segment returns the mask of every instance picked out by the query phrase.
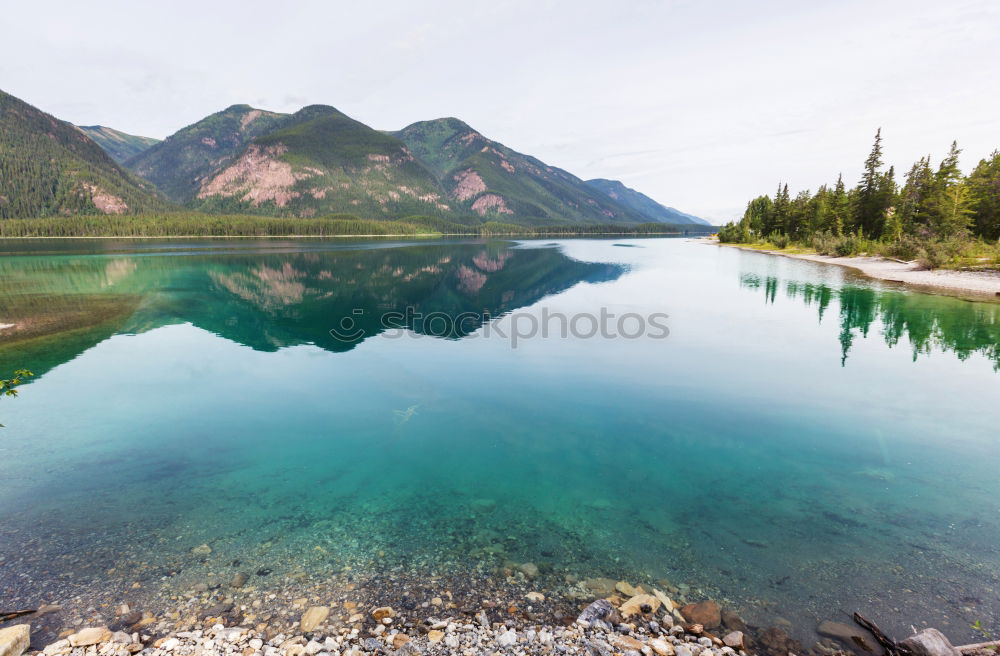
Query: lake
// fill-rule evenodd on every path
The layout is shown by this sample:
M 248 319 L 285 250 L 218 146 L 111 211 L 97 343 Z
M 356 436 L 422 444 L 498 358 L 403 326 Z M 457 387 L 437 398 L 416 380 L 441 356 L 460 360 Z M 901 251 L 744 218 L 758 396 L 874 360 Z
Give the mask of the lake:
M 580 580 L 603 577 L 662 587 L 687 600 L 714 598 L 760 627 L 788 620 L 793 634 L 811 644 L 817 622 L 861 612 L 897 636 L 929 624 L 959 643 L 982 640 L 970 624 L 1000 625 L 1000 304 L 922 294 L 855 276 L 846 269 L 678 239 L 498 241 L 280 240 L 0 241 L 0 375 L 25 367 L 37 374 L 16 398 L 0 402 L 0 596 L 15 607 L 108 593 L 152 608 L 196 583 L 246 568 L 261 591 L 284 576 L 312 580 L 350 572 L 359 583 L 390 571 L 397 577 L 506 576 L 526 561 L 539 566 L 536 588 L 576 609 Z

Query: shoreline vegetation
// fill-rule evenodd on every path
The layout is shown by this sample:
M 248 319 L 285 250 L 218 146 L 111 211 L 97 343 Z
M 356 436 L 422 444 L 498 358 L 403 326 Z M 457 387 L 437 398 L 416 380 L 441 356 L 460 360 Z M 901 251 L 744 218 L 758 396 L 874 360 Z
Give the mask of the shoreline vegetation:
M 475 225 L 465 225 L 430 216 L 412 216 L 394 220 L 362 219 L 352 215 L 336 215 L 314 218 L 286 218 L 244 215 L 221 215 L 177 212 L 140 215 L 78 215 L 74 216 L 0 220 L 0 239 L 83 238 L 159 238 L 322 237 L 380 237 L 507 236 L 594 235 L 681 235 L 706 234 L 712 231 L 712 227 L 683 226 L 654 222 L 630 225 L 579 225 L 525 226 L 491 221 Z
M 724 225 L 718 232 L 720 242 L 767 250 L 841 258 L 857 257 L 886 258 L 913 264 L 911 269 L 891 272 L 913 278 L 915 270 L 1000 271 L 1000 149 L 978 163 L 967 176 L 959 168 L 960 148 L 953 142 L 948 153 L 934 169 L 929 155 L 916 162 L 905 175 L 903 185 L 897 184 L 894 167 L 883 169 L 881 129 L 864 164 L 864 174 L 855 188 L 847 189 L 841 174 L 834 185 L 821 185 L 814 194 L 806 189 L 791 197 L 787 184 L 779 184 L 775 196 L 762 195 L 749 202 L 741 220 Z M 918 283 L 947 287 L 957 277 L 939 276 L 940 282 Z M 866 266 L 872 263 L 859 260 L 857 268 L 879 274 L 880 267 Z M 932 281 L 935 277 L 917 276 Z
M 941 294 L 982 301 L 1000 301 L 1000 271 L 985 270 L 927 269 L 915 261 L 906 261 L 874 255 L 839 256 L 819 253 L 814 249 L 799 247 L 787 247 L 783 249 L 766 242 L 751 244 L 725 242 L 711 238 L 704 238 L 710 243 L 729 247 L 849 268 L 869 278 L 886 282 L 899 283 L 921 292 Z

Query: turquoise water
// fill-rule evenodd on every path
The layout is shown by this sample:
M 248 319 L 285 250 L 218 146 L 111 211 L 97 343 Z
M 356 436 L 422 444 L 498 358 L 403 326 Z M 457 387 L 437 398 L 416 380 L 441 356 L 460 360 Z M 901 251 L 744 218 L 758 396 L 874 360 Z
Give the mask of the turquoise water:
M 805 637 L 819 621 L 859 610 L 900 635 L 926 622 L 959 640 L 976 638 L 971 622 L 1000 627 L 1000 446 L 1000 305 L 927 295 L 855 278 L 843 269 L 677 239 L 520 242 L 202 241 L 0 243 L 0 326 L 0 373 L 27 366 L 38 374 L 17 399 L 0 402 L 0 589 L 25 604 L 59 598 L 98 582 L 128 591 L 131 582 L 202 576 L 190 563 L 190 548 L 207 542 L 214 549 L 205 566 L 217 570 L 236 560 L 286 573 L 372 568 L 427 574 L 534 561 L 556 594 L 577 576 L 690 584 L 690 598 L 716 597 L 762 627 L 783 616 Z M 665 313 L 669 336 L 593 337 L 555 335 L 510 339 L 546 315 L 599 315 L 602 308 L 617 315 Z

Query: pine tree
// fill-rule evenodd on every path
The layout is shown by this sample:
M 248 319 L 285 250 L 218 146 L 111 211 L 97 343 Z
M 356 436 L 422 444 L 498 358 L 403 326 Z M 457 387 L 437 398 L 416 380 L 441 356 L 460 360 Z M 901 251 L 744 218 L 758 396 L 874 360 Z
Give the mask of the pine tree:
M 846 191 L 842 175 L 839 173 L 832 200 L 832 211 L 833 217 L 831 229 L 834 235 L 841 236 L 844 232 L 845 228 L 848 224 L 851 213 L 850 209 L 850 199 Z
M 811 193 L 807 190 L 803 190 L 798 193 L 794 199 L 790 203 L 787 218 L 785 232 L 791 239 L 799 239 L 808 235 L 809 231 L 811 200 Z
M 934 175 L 930 165 L 930 155 L 913 164 L 905 177 L 905 183 L 899 194 L 899 206 L 898 210 L 899 218 L 906 231 L 911 232 L 917 232 L 930 224 L 930 204 L 934 190 Z
M 968 190 L 965 186 L 959 166 L 959 156 L 961 152 L 956 142 L 953 142 L 946 157 L 942 161 L 934 176 L 932 198 L 929 209 L 931 227 L 939 237 L 943 237 L 964 234 L 971 224 L 971 198 Z
M 942 161 L 936 174 L 937 183 L 943 186 L 951 186 L 961 180 L 962 176 L 959 167 L 959 156 L 961 152 L 957 145 L 957 141 L 953 141 L 948 154 Z
M 770 218 L 769 225 L 765 226 L 764 236 L 768 236 L 772 234 L 785 234 L 787 227 L 789 216 L 790 203 L 789 192 L 787 183 L 783 185 L 779 183 L 778 189 L 776 195 L 770 214 Z
M 831 204 L 830 200 L 831 194 L 827 185 L 821 185 L 816 194 L 810 201 L 808 228 L 807 229 L 809 234 L 814 234 L 820 232 L 833 232 L 834 217 L 831 208 Z
M 935 217 L 936 221 L 936 228 L 939 235 L 948 236 L 960 236 L 967 233 L 972 224 L 972 205 L 969 190 L 965 184 L 960 183 L 948 187 L 944 192 L 939 202 L 938 210 Z
M 874 239 L 880 236 L 885 213 L 890 205 L 891 199 L 886 198 L 886 178 L 880 171 L 882 164 L 881 130 L 878 128 L 871 152 L 865 162 L 865 172 L 859 184 L 857 192 L 856 219 L 855 224 L 864 235 Z
M 967 182 L 970 198 L 970 206 L 974 213 L 974 224 L 973 228 L 976 234 L 987 239 L 994 240 L 1000 239 L 1000 151 L 994 151 L 990 158 L 981 160 L 969 176 Z

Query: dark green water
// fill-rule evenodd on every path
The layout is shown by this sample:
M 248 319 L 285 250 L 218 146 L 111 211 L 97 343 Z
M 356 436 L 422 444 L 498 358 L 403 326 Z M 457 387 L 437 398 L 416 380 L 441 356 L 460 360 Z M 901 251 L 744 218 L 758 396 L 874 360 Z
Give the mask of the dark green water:
M 211 544 L 208 568 L 238 560 L 288 571 L 380 566 L 426 573 L 534 561 L 557 591 L 565 576 L 679 581 L 734 606 L 760 626 L 784 616 L 805 636 L 819 621 L 859 610 L 904 635 L 910 625 L 937 625 L 955 640 L 976 639 L 971 622 L 1000 626 L 1000 305 L 914 293 L 858 279 L 838 268 L 670 239 L 509 243 L 300 241 L 0 242 L 0 305 L 0 347 L 0 373 L 27 366 L 39 375 L 17 398 L 0 405 L 0 595 L 27 602 L 54 599 L 99 581 L 125 588 L 130 581 L 174 576 L 194 545 Z M 512 344 L 510 332 L 550 313 L 599 315 L 602 307 L 614 314 L 668 314 L 669 337 L 585 337 L 589 319 L 576 324 L 578 336 L 527 338 Z M 411 331 L 383 330 L 379 317 L 396 311 Z

